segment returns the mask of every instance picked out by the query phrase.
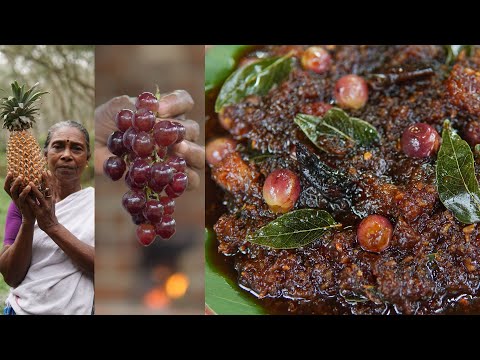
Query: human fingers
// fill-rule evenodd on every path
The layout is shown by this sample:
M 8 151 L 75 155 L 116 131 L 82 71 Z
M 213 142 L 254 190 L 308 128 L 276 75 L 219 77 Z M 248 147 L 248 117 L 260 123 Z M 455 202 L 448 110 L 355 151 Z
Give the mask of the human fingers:
M 27 197 L 31 190 L 31 186 L 29 185 L 27 185 L 21 192 L 18 198 L 19 201 L 23 203 Z
M 42 178 L 43 182 L 45 185 L 45 187 L 41 192 L 45 199 L 45 201 L 50 201 L 54 198 L 53 194 L 54 190 L 53 181 L 50 171 L 45 171 L 43 172 L 42 173 Z
M 14 200 L 18 198 L 19 194 L 18 192 L 19 192 L 20 187 L 23 182 L 23 178 L 20 176 L 16 178 L 11 185 L 10 190 L 10 195 Z
M 187 167 L 185 172 L 186 172 L 188 179 L 187 191 L 188 190 L 193 190 L 197 188 L 200 184 L 200 177 L 198 173 L 195 170 L 188 168 Z
M 134 102 L 135 100 L 126 95 L 115 97 L 103 104 L 99 106 L 95 110 L 95 134 L 96 132 L 95 140 L 96 144 L 105 146 L 107 142 L 108 136 L 113 132 L 117 130 L 115 119 L 116 115 L 120 110 L 125 109 L 135 110 Z
M 95 109 L 95 120 L 97 120 L 105 117 L 114 119 L 119 110 L 125 109 L 129 109 L 133 111 L 135 110 L 135 102 L 136 98 L 130 97 L 126 95 L 122 95 L 113 98 L 109 100 Z
M 30 196 L 28 196 L 25 198 L 25 202 L 29 205 L 31 210 L 34 211 L 36 210 L 38 206 L 37 201 L 34 197 Z M 31 193 L 31 188 L 30 191 L 29 193 Z
M 194 106 L 194 102 L 192 98 L 188 92 L 184 90 L 175 90 L 173 92 L 163 96 L 160 98 L 158 106 L 158 116 L 163 117 L 173 117 L 187 112 L 191 110 Z
M 196 169 L 200 170 L 205 167 L 205 148 L 195 143 L 188 141 L 183 141 L 179 143 L 172 146 L 172 153 L 183 158 L 184 158 L 188 165 Z
M 10 190 L 12 184 L 13 178 L 13 174 L 9 172 L 6 177 L 5 180 L 4 185 L 4 189 L 7 193 L 11 197 Z
M 108 158 L 112 156 L 112 152 L 111 154 L 107 147 L 103 147 L 97 146 L 95 150 L 94 164 L 95 172 L 98 176 L 103 174 L 103 167 L 104 163 Z
M 48 198 L 52 197 L 54 195 L 53 192 L 54 190 L 53 175 L 50 170 L 48 170 L 42 172 L 42 178 L 46 188 L 45 189 L 45 197 Z
M 187 119 L 185 114 L 181 114 L 176 116 L 173 118 L 176 120 L 185 120 Z
M 178 118 L 174 118 L 170 119 L 156 119 L 160 121 L 164 120 L 168 120 L 173 122 L 178 123 L 184 126 L 186 131 L 185 136 L 185 140 L 194 141 L 192 142 L 198 141 L 200 134 L 200 128 L 199 124 L 195 121 L 190 119 L 186 120 L 179 121 Z
M 46 206 L 46 202 L 45 197 L 41 192 L 34 184 L 30 182 L 29 185 L 31 186 L 31 190 L 33 194 L 38 201 L 41 207 L 45 207 Z

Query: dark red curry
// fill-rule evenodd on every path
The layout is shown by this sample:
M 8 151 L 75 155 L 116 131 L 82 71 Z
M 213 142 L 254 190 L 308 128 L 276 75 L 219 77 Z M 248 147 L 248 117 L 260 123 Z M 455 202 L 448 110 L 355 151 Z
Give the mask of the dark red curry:
M 396 314 L 480 313 L 480 226 L 461 223 L 440 201 L 435 181 L 435 162 L 439 144 L 435 132 L 441 135 L 444 119 L 450 119 L 453 128 L 473 146 L 480 141 L 480 49 L 476 49 L 468 56 L 463 52 L 454 64 L 446 64 L 447 53 L 444 46 L 329 46 L 320 46 L 317 62 L 305 57 L 308 46 L 268 46 L 257 48 L 243 58 L 239 66 L 255 59 L 290 54 L 294 57 L 293 68 L 287 78 L 262 96 L 251 96 L 224 108 L 219 117 L 209 108 L 207 127 L 207 142 L 220 136 L 235 140 L 235 147 L 218 156 L 217 162 L 207 170 L 207 225 L 213 226 L 218 240 L 218 255 L 235 277 L 240 287 L 254 294 L 270 313 L 313 314 Z M 327 210 L 342 227 L 329 232 L 305 246 L 293 249 L 275 249 L 246 242 L 246 236 L 278 217 L 265 201 L 262 190 L 266 177 L 276 169 L 289 169 L 299 177 L 301 190 L 292 210 L 311 208 Z M 323 117 L 332 106 L 343 108 L 350 116 L 364 120 L 376 128 L 381 140 L 368 147 L 351 147 L 329 140 L 322 144 L 323 150 L 313 144 L 293 120 L 298 113 Z M 339 90 L 348 91 L 354 78 L 346 78 L 343 89 L 338 81 L 351 73 L 364 80 L 368 90 L 366 98 L 360 85 L 349 94 L 340 95 Z M 384 230 L 369 249 L 370 235 L 376 231 L 372 224 Z M 417 123 L 427 124 L 423 128 L 406 130 Z M 476 158 L 475 165 L 477 179 L 480 172 L 480 163 Z M 371 215 L 379 216 L 369 222 L 360 222 Z M 415 131 L 422 131 L 417 140 Z

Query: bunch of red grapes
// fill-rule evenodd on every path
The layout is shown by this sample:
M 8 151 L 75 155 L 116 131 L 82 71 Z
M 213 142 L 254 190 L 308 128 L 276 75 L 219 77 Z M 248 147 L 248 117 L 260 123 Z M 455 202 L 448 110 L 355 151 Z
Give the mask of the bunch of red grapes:
M 168 239 L 174 235 L 176 228 L 176 224 L 173 215 L 176 198 L 183 194 L 188 184 L 188 179 L 186 173 L 186 162 L 182 157 L 167 155 L 169 147 L 184 140 L 186 131 L 184 125 L 168 120 L 156 121 L 156 113 L 158 109 L 158 98 L 150 92 L 143 92 L 136 100 L 136 112 L 125 108 L 117 113 L 115 120 L 118 129 L 109 136 L 107 144 L 109 151 L 115 155 L 105 160 L 103 168 L 105 174 L 115 182 L 124 176 L 125 182 L 129 189 L 123 196 L 122 202 L 123 206 L 131 216 L 133 221 L 137 226 L 136 233 L 138 241 L 145 246 L 150 245 L 158 235 L 161 239 Z

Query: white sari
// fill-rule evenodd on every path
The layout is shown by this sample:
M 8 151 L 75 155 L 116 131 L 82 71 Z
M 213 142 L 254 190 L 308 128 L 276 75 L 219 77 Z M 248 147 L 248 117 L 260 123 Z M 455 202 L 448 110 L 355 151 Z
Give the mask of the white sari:
M 22 283 L 17 287 L 12 289 L 7 300 L 17 314 L 42 314 L 89 315 L 92 311 L 94 296 L 94 290 L 93 279 L 85 274 L 73 264 L 71 260 L 46 233 L 41 230 L 35 222 L 32 249 L 32 258 L 31 265 Z M 55 212 L 59 223 L 67 229 L 81 241 L 91 246 L 95 246 L 94 223 L 94 188 L 89 187 L 72 194 L 55 204 Z

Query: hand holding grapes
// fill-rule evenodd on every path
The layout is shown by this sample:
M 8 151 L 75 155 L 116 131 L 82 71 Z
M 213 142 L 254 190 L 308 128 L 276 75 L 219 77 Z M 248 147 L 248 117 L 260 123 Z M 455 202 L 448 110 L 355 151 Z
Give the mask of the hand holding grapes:
M 141 93 L 136 99 L 133 111 L 132 99 L 125 97 L 116 98 L 98 108 L 96 112 L 96 121 L 100 118 L 114 119 L 114 128 L 111 123 L 97 124 L 97 134 L 100 125 L 104 126 L 100 133 L 110 133 L 106 142 L 107 151 L 97 146 L 97 150 L 109 155 L 114 154 L 103 161 L 104 174 L 116 182 L 123 177 L 129 190 L 123 196 L 122 205 L 131 214 L 133 223 L 137 224 L 137 238 L 142 245 L 150 245 L 157 235 L 164 239 L 170 238 L 175 232 L 175 221 L 172 216 L 175 205 L 175 198 L 181 195 L 190 183 L 191 188 L 199 187 L 199 175 L 194 171 L 186 167 L 188 163 L 192 168 L 201 169 L 204 165 L 204 148 L 192 142 L 199 138 L 199 125 L 191 120 L 176 121 L 172 118 L 168 119 L 156 119 L 164 116 L 169 117 L 184 118 L 183 113 L 191 109 L 193 102 L 189 94 L 183 91 L 176 91 L 159 99 L 150 92 Z M 97 160 L 96 167 L 98 172 L 99 161 Z M 100 155 L 102 161 L 105 156 Z
M 162 117 L 155 120 L 158 121 L 167 119 L 177 123 L 181 123 L 185 128 L 185 140 L 170 147 L 169 151 L 172 155 L 176 155 L 185 159 L 187 167 L 186 172 L 188 179 L 188 185 L 187 190 L 193 190 L 199 187 L 200 182 L 200 178 L 196 170 L 203 170 L 205 163 L 205 148 L 195 143 L 198 140 L 200 131 L 198 123 L 196 121 L 185 118 L 185 114 L 193 108 L 193 101 L 190 95 L 185 90 L 177 90 L 162 96 L 158 104 L 158 111 L 157 116 Z M 101 105 L 95 111 L 96 132 L 95 155 L 95 170 L 97 174 L 102 174 L 104 161 L 112 155 L 107 147 L 107 142 L 108 138 L 114 131 L 118 130 L 115 121 L 117 113 L 123 109 L 135 110 L 135 103 L 137 98 L 124 95 L 116 97 Z

